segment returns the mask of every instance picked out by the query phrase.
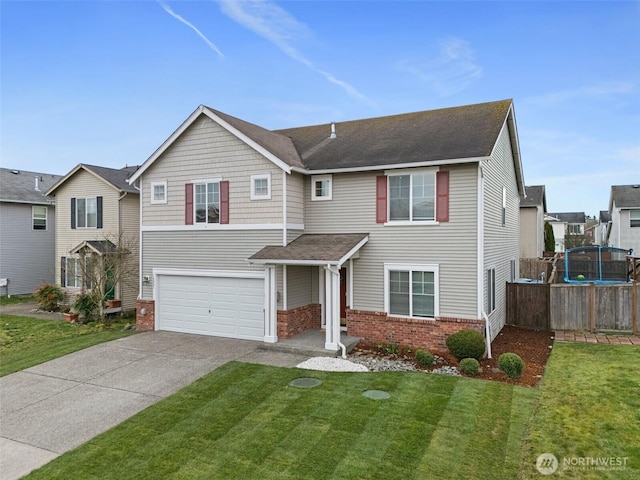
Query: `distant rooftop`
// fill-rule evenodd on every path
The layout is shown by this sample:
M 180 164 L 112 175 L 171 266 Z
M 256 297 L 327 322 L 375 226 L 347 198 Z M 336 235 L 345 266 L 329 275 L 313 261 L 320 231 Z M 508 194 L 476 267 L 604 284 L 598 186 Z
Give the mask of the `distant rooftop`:
M 47 197 L 43 194 L 48 190 L 58 181 L 63 177 L 52 174 L 13 169 L 0 168 L 0 201 L 4 202 L 38 204 L 50 204 L 54 203 L 54 198 Z

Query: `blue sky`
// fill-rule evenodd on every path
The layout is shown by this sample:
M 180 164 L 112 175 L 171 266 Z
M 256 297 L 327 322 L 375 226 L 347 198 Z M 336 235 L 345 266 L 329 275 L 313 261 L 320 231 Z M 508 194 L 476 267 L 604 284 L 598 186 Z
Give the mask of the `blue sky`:
M 608 208 L 610 185 L 640 183 L 640 1 L 556 1 L 552 2 L 320 1 L 258 2 L 196 1 L 0 1 L 0 164 L 4 167 L 64 175 L 80 162 L 117 168 L 142 163 L 200 103 L 265 127 L 275 129 L 425 110 L 510 98 L 514 100 L 526 184 L 547 186 L 547 205 L 550 212 L 583 211 L 591 215 Z

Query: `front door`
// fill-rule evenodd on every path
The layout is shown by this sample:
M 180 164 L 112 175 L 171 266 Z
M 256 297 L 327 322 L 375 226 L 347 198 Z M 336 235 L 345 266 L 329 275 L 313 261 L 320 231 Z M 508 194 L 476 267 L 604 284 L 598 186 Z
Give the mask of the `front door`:
M 341 326 L 346 327 L 346 319 L 347 297 L 347 270 L 344 266 L 340 270 L 340 310 Z

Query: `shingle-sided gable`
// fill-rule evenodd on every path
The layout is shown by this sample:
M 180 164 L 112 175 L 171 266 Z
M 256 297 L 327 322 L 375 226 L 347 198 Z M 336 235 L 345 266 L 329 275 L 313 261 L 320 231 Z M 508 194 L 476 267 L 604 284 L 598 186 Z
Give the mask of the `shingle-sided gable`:
M 130 193 L 137 194 L 138 190 L 126 181 L 138 167 L 127 167 L 120 169 L 116 169 L 84 164 L 79 164 L 56 183 L 47 191 L 47 195 L 54 195 L 57 189 L 73 179 L 81 171 L 87 172 L 105 183 L 105 185 L 122 193 Z

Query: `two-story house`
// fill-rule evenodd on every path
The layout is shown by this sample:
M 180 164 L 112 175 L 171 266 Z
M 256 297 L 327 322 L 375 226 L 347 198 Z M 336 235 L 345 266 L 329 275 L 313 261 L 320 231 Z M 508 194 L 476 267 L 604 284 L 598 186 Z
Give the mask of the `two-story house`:
M 640 185 L 628 185 L 612 186 L 610 195 L 609 210 L 611 217 L 608 234 L 608 246 L 621 248 L 626 250 L 633 249 L 636 256 L 640 256 Z
M 87 277 L 90 267 L 82 262 L 111 253 L 118 242 L 126 242 L 129 253 L 135 261 L 131 263 L 130 273 L 123 277 L 123 281 L 114 283 L 108 287 L 107 298 L 121 299 L 121 309 L 133 309 L 138 295 L 139 219 L 139 191 L 126 181 L 138 167 L 128 167 L 117 169 L 83 164 L 79 164 L 47 191 L 47 195 L 55 196 L 56 204 L 56 229 L 55 233 L 56 271 L 55 282 L 63 287 L 67 303 L 72 303 L 74 296 L 86 288 L 91 288 L 90 281 Z M 98 266 L 99 262 L 93 262 L 93 267 Z
M 338 351 L 341 330 L 371 342 L 387 342 L 442 349 L 447 335 L 463 328 L 473 328 L 493 339 L 505 323 L 505 282 L 518 276 L 519 204 L 524 188 L 517 131 L 512 101 L 505 101 L 274 131 L 263 128 L 205 106 L 199 106 L 129 179 L 141 191 L 141 298 L 138 303 L 138 327 L 275 342 L 309 329 L 325 329 L 325 349 Z
M 545 186 L 525 186 L 526 196 L 520 201 L 520 258 L 539 258 L 543 256 L 544 246 L 544 218 L 546 211 L 546 201 Z
M 548 219 L 552 225 L 556 242 L 556 252 L 563 252 L 567 249 L 585 245 L 585 232 L 586 216 L 584 212 L 564 212 L 560 213 L 548 213 Z
M 39 285 L 54 282 L 55 274 L 55 203 L 53 198 L 47 198 L 44 193 L 61 177 L 55 175 L 12 169 L 0 168 L 0 295 L 20 295 L 31 294 Z

